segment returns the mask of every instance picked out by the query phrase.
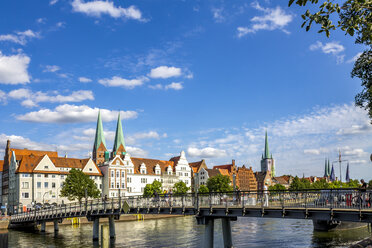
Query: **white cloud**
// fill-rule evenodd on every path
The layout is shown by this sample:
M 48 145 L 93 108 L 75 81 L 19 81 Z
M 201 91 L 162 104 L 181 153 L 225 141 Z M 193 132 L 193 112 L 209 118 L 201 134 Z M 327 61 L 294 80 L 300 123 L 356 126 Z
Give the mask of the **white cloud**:
M 323 53 L 328 54 L 337 55 L 341 52 L 345 50 L 344 46 L 339 43 L 341 42 L 336 41 L 330 42 L 323 44 L 322 42 L 318 41 L 316 43 L 312 44 L 309 48 L 311 51 L 318 50 L 320 49 Z
M 291 33 L 284 28 L 293 20 L 293 15 L 287 13 L 282 9 L 278 6 L 275 8 L 264 8 L 260 6 L 258 2 L 254 2 L 251 6 L 258 10 L 264 12 L 264 16 L 256 16 L 251 19 L 252 23 L 250 27 L 238 27 L 237 29 L 239 38 L 244 36 L 250 33 L 255 33 L 260 30 L 268 30 L 270 31 L 278 29 L 282 31 L 287 34 Z
M 50 0 L 49 4 L 52 5 L 56 4 L 58 1 L 59 0 Z
M 1 103 L 6 103 L 7 101 L 7 96 L 5 92 L 1 90 L 0 91 L 0 103 L 3 102 Z
M 72 123 L 95 122 L 97 119 L 98 112 L 100 109 L 103 122 L 104 121 L 111 121 L 116 120 L 118 115 L 118 111 L 113 111 L 105 109 L 93 108 L 86 105 L 82 105 L 78 106 L 74 105 L 65 104 L 57 106 L 54 110 L 48 109 L 42 109 L 38 111 L 32 112 L 27 113 L 23 115 L 15 116 L 18 120 L 41 123 Z M 138 114 L 136 111 L 120 111 L 122 119 L 133 119 L 137 118 Z
M 59 66 L 55 65 L 46 65 L 44 70 L 42 71 L 45 72 L 56 72 L 60 70 L 61 68 Z
M 46 18 L 39 18 L 35 21 L 38 23 L 44 24 L 46 20 Z
M 343 153 L 346 155 L 353 155 L 359 157 L 363 157 L 361 156 L 367 155 L 367 151 L 366 153 L 363 149 L 358 148 L 354 148 L 354 149 L 345 150 Z
M 89 16 L 98 17 L 104 14 L 106 14 L 114 18 L 123 18 L 139 20 L 143 20 L 141 11 L 132 5 L 127 8 L 123 8 L 119 6 L 118 7 L 114 6 L 114 2 L 106 1 L 102 1 L 98 0 L 98 1 L 85 2 L 81 0 L 74 0 L 72 3 L 73 11 L 83 13 Z
M 41 102 L 52 102 L 50 103 L 59 102 L 59 103 L 66 102 L 79 102 L 87 100 L 94 100 L 93 92 L 88 90 L 84 90 L 74 91 L 69 95 L 61 95 L 57 92 L 53 92 L 52 94 L 40 91 L 34 92 L 28 89 L 21 88 L 21 89 L 14 90 L 9 92 L 8 95 L 10 98 L 23 100 L 21 104 L 27 107 L 33 107 L 37 106 Z
M 140 148 L 136 147 L 126 146 L 126 149 L 129 154 L 134 157 L 147 157 L 148 153 L 144 150 Z
M 152 89 L 163 89 L 164 88 L 163 85 L 159 84 L 155 84 L 157 85 L 149 85 L 148 87 Z
M 172 83 L 165 86 L 166 91 L 167 90 L 169 89 L 178 90 L 182 90 L 183 88 L 182 82 L 172 82 Z
M 362 52 L 357 53 L 353 58 L 352 58 L 346 61 L 346 63 L 354 63 L 362 54 Z
M 189 147 L 187 150 L 188 156 L 192 157 L 209 158 L 224 157 L 227 155 L 225 150 L 218 149 L 210 147 L 206 147 L 201 149 L 194 147 Z
M 32 141 L 29 139 L 21 136 L 15 135 L 7 135 L 2 133 L 1 135 L 0 133 L 0 149 L 3 151 L 5 148 L 8 139 L 9 140 L 11 141 L 11 147 L 14 148 L 24 149 L 24 148 L 36 150 L 51 150 L 51 151 L 55 150 L 55 146 L 54 148 L 53 145 L 49 145 L 37 142 Z
M 79 77 L 78 81 L 79 79 L 79 82 L 86 83 L 91 82 L 93 81 L 89 78 L 85 77 Z
M 30 76 L 28 73 L 27 69 L 30 62 L 30 57 L 21 53 L 14 55 L 7 56 L 2 54 L 0 50 L 0 84 L 22 84 L 29 83 L 30 81 Z
M 0 41 L 6 41 L 16 43 L 22 45 L 26 45 L 28 41 L 29 40 L 33 38 L 40 38 L 40 37 L 39 33 L 33 31 L 29 29 L 21 32 L 18 31 L 13 34 L 8 34 L 0 35 Z
M 306 154 L 319 155 L 320 154 L 320 150 L 318 149 L 305 149 L 304 152 Z
M 152 69 L 148 76 L 152 78 L 162 78 L 164 79 L 172 77 L 177 77 L 181 75 L 182 73 L 182 72 L 181 68 L 164 66 L 159 66 L 159 67 Z
M 129 89 L 132 89 L 138 86 L 144 85 L 142 84 L 147 81 L 148 81 L 148 78 L 144 77 L 140 77 L 135 79 L 126 79 L 116 76 L 115 76 L 110 79 L 106 78 L 98 80 L 99 83 L 105 86 L 112 87 L 121 87 Z
M 225 17 L 222 12 L 223 12 L 224 9 L 222 7 L 220 8 L 212 8 L 212 11 L 213 17 L 215 21 L 215 22 L 220 23 L 225 21 Z

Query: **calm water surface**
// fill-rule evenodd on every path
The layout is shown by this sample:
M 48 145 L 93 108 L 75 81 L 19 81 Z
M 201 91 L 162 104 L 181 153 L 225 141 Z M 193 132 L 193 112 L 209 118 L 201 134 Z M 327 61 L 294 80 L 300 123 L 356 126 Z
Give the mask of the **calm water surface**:
M 239 218 L 237 222 L 232 222 L 234 247 L 346 247 L 369 236 L 368 228 L 362 228 L 350 231 L 340 231 L 327 233 L 317 232 L 313 231 L 312 221 L 307 220 L 303 220 L 248 218 Z M 124 222 L 120 222 L 116 223 L 116 233 L 117 237 L 112 247 L 203 247 L 203 239 L 204 229 L 202 225 L 197 225 L 194 217 L 179 217 L 166 219 Z M 98 245 L 92 242 L 92 224 L 86 224 L 79 227 L 73 227 L 69 225 L 61 225 L 59 233 L 55 236 L 53 232 L 53 226 L 47 226 L 47 231 L 45 234 L 35 233 L 28 233 L 11 230 L 9 232 L 9 247 L 24 247 L 28 248 L 35 247 L 98 247 Z M 220 219 L 215 222 L 215 247 L 223 247 L 221 224 Z

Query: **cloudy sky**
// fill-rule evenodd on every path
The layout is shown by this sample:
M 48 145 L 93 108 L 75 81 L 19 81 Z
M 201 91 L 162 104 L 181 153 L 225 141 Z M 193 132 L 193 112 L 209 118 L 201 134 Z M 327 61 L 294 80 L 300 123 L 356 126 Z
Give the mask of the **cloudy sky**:
M 7 0 L 0 3 L 0 146 L 2 153 L 7 139 L 11 140 L 13 148 L 51 149 L 72 157 L 87 157 L 92 148 L 98 109 L 101 110 L 108 149 L 112 149 L 117 114 L 121 111 L 127 150 L 134 156 L 167 159 L 185 149 L 190 162 L 205 158 L 209 167 L 236 159 L 238 165 L 248 165 L 259 171 L 260 158 L 264 148 L 264 133 L 268 129 L 270 149 L 276 161 L 278 174 L 306 175 L 322 175 L 325 156 L 336 161 L 339 148 L 350 164 L 352 178 L 372 179 L 372 163 L 369 159 L 372 148 L 372 129 L 365 111 L 353 106 L 354 95 L 361 90 L 359 80 L 349 78 L 353 63 L 364 47 L 353 44 L 353 39 L 340 32 L 333 32 L 329 39 L 314 30 L 307 32 L 301 28 L 301 14 L 306 10 L 295 7 L 287 8 L 287 1 L 176 1 L 172 0 L 156 1 L 95 1 L 81 0 L 15 1 Z

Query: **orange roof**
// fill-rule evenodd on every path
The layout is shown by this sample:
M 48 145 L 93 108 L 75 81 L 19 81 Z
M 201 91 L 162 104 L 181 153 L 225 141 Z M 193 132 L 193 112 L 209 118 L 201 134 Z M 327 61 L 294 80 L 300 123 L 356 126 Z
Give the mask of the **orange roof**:
M 35 156 L 32 154 L 30 155 L 20 156 L 19 159 L 20 160 L 19 165 L 16 171 L 16 173 L 33 173 L 64 174 L 68 174 L 68 171 L 64 172 L 52 172 L 41 170 L 34 170 L 43 158 L 45 156 Z M 51 160 L 56 167 L 74 168 L 79 169 L 83 169 L 89 160 L 90 159 L 78 159 L 74 158 L 56 157 L 52 157 Z M 99 172 L 100 173 L 86 173 L 84 174 L 102 176 L 102 174 L 99 168 L 95 165 Z M 18 155 L 17 158 L 18 160 Z
M 195 173 L 196 173 L 198 169 L 197 167 L 191 167 L 194 174 Z
M 46 151 L 36 150 L 20 149 L 10 148 L 11 152 L 14 151 L 16 156 L 23 156 L 30 155 L 39 156 L 48 155 L 50 157 L 58 157 L 58 152 L 56 151 Z
M 233 165 L 234 164 L 225 164 L 227 165 L 223 165 L 213 166 L 213 169 L 226 169 L 230 172 L 231 172 Z
M 193 162 L 189 163 L 189 166 L 197 168 L 200 167 L 203 162 L 203 160 L 197 162 Z
M 152 159 L 140 158 L 134 158 L 132 157 L 131 159 L 134 165 L 134 173 L 136 174 L 140 174 L 140 167 L 143 162 L 146 165 L 147 175 L 155 175 L 155 166 L 158 164 L 160 167 L 162 172 L 165 172 L 167 167 L 170 166 L 171 166 L 173 171 L 174 167 L 174 162 L 172 161 L 168 161 Z
M 0 160 L 0 172 L 4 171 L 3 170 L 4 160 Z
M 218 169 L 220 172 L 220 174 L 228 176 L 230 176 L 230 174 L 228 170 L 229 169 Z

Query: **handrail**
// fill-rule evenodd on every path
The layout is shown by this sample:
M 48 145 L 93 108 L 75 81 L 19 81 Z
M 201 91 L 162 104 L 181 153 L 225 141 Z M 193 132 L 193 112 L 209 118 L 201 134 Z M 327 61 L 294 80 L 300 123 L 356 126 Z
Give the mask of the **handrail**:
M 11 220 L 18 220 L 21 218 L 31 218 L 34 220 L 39 220 L 53 215 L 64 214 L 64 217 L 73 214 L 74 216 L 91 214 L 95 211 L 111 211 L 112 214 L 119 209 L 121 211 L 125 201 L 131 209 L 146 208 L 144 209 L 156 208 L 181 208 L 183 213 L 186 208 L 191 208 L 197 211 L 201 208 L 208 208 L 211 212 L 213 208 L 226 208 L 226 212 L 231 207 L 245 208 L 250 207 L 258 207 L 262 208 L 277 207 L 283 208 L 300 207 L 305 209 L 310 208 L 325 208 L 356 209 L 360 210 L 370 208 L 372 204 L 372 190 L 348 189 L 326 189 L 316 190 L 312 189 L 303 191 L 283 190 L 251 191 L 208 192 L 210 193 L 191 193 L 175 195 L 170 194 L 158 195 L 155 197 L 133 196 L 119 197 L 106 199 L 102 198 L 94 199 L 89 199 L 79 202 L 73 202 L 48 208 L 43 208 L 39 210 L 35 209 L 29 212 L 18 213 L 11 216 Z

